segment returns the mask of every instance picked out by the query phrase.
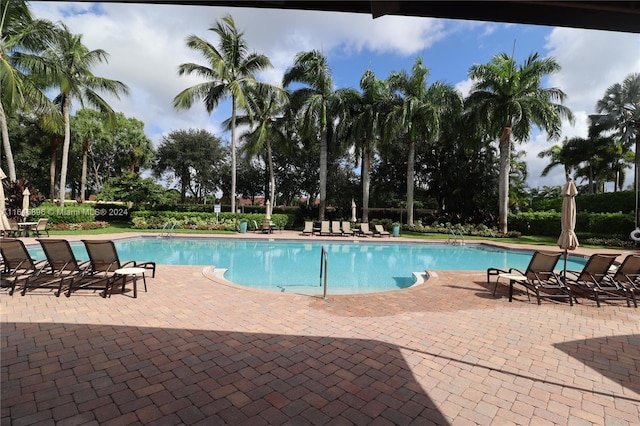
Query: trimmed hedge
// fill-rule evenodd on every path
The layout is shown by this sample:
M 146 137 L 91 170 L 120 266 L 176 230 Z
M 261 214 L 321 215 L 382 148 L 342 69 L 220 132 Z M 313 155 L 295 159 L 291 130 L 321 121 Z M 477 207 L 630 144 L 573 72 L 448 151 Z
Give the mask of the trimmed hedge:
M 576 207 L 578 212 L 605 213 L 613 213 L 617 212 L 630 213 L 635 212 L 635 191 L 620 191 L 618 192 L 612 192 L 593 194 L 579 194 L 576 198 Z M 538 211 L 549 211 L 551 210 L 560 211 L 562 204 L 562 197 L 551 199 L 534 201 L 532 208 Z
M 577 214 L 576 227 L 576 233 L 587 236 L 610 237 L 628 239 L 629 233 L 635 229 L 634 214 L 614 213 L 592 213 L 582 212 Z M 531 235 L 554 236 L 559 235 L 561 231 L 561 213 L 557 212 L 524 212 L 526 213 L 510 214 L 508 220 L 509 230 L 517 231 L 525 235 Z

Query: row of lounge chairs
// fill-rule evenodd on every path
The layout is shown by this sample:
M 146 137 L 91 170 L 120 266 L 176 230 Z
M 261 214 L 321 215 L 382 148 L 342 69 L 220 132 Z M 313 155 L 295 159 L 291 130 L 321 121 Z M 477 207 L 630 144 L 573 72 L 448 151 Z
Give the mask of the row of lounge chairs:
M 77 290 L 101 290 L 100 294 L 103 298 L 111 293 L 117 280 L 122 279 L 122 291 L 124 291 L 127 278 L 137 279 L 135 275 L 130 276 L 115 272 L 122 268 L 129 267 L 141 268 L 145 271 L 151 271 L 151 276 L 155 277 L 156 262 L 121 262 L 114 243 L 110 240 L 83 240 L 86 249 L 90 260 L 84 262 L 78 261 L 68 241 L 63 239 L 38 239 L 47 260 L 36 261 L 32 258 L 22 240 L 11 238 L 2 238 L 0 242 L 0 253 L 2 258 L 1 269 L 2 286 L 9 289 L 8 294 L 13 295 L 17 286 L 23 296 L 29 291 L 39 288 L 54 290 L 57 298 L 64 290 L 67 297 Z M 146 280 L 143 272 L 142 277 L 146 288 Z
M 313 221 L 306 221 L 305 226 L 302 232 L 303 235 L 336 236 L 358 236 L 367 237 L 371 236 L 380 237 L 390 237 L 390 233 L 384 230 L 383 225 L 374 225 L 374 231 L 371 231 L 368 223 L 361 223 L 359 229 L 352 229 L 350 221 L 321 221 L 319 229 L 315 227 Z
M 602 301 L 619 300 L 624 300 L 630 308 L 632 304 L 637 308 L 636 293 L 640 295 L 640 254 L 629 254 L 618 267 L 614 264 L 618 254 L 592 254 L 581 271 L 555 272 L 557 263 L 563 253 L 553 252 L 535 251 L 525 272 L 514 268 L 507 270 L 496 268 L 488 268 L 487 273 L 488 284 L 492 276 L 496 277 L 493 290 L 495 296 L 498 281 L 502 278 L 509 281 L 509 301 L 512 301 L 514 285 L 520 285 L 524 287 L 529 298 L 529 290 L 536 295 L 537 303 L 541 304 L 541 298 L 547 298 L 568 301 L 570 305 L 577 301 L 577 296 L 593 299 L 599 308 Z

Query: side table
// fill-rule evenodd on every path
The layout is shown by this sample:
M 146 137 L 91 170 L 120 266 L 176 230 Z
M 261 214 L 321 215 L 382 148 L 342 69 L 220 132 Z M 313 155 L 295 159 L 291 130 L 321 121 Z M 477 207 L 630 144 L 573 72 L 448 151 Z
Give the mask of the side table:
M 109 294 L 110 298 L 117 276 L 122 276 L 123 280 L 123 285 L 122 290 L 124 290 L 126 283 L 126 277 L 130 275 L 133 279 L 133 298 L 137 298 L 137 279 L 139 275 L 142 277 L 144 285 L 145 292 L 147 292 L 146 279 L 144 274 L 145 272 L 145 268 L 137 267 L 124 267 L 126 268 L 121 268 L 114 271 L 114 281 L 112 285 Z

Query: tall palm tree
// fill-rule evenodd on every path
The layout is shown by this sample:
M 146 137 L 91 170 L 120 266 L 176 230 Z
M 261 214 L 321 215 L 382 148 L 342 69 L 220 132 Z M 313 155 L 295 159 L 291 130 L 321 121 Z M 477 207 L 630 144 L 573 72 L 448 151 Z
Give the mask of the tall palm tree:
M 237 108 L 246 108 L 247 103 L 246 96 L 247 87 L 256 81 L 255 74 L 261 70 L 271 67 L 271 61 L 264 55 L 248 52 L 248 46 L 243 33 L 236 28 L 234 20 L 230 15 L 226 15 L 221 21 L 217 21 L 209 30 L 213 31 L 219 38 L 217 47 L 197 36 L 191 34 L 187 39 L 187 47 L 197 51 L 204 57 L 208 64 L 202 65 L 191 63 L 180 64 L 178 72 L 179 76 L 195 74 L 208 80 L 188 88 L 179 93 L 174 99 L 174 108 L 179 109 L 189 109 L 196 100 L 203 99 L 207 112 L 211 113 L 224 98 L 231 96 L 231 110 L 231 211 L 235 213 L 236 195 L 236 122 Z
M 275 203 L 275 179 L 273 161 L 273 144 L 283 146 L 287 140 L 284 130 L 284 113 L 287 106 L 287 95 L 285 91 L 277 87 L 262 83 L 258 83 L 251 86 L 248 92 L 246 109 L 251 113 L 236 117 L 236 124 L 251 126 L 243 136 L 247 143 L 245 147 L 250 156 L 266 151 L 266 156 L 269 179 L 269 199 L 273 207 Z M 225 121 L 224 125 L 231 125 Z
M 362 222 L 368 222 L 368 214 L 370 195 L 370 180 L 373 152 L 376 144 L 382 137 L 381 130 L 382 116 L 385 106 L 390 105 L 391 95 L 386 81 L 377 78 L 372 70 L 366 70 L 360 81 L 360 87 L 361 91 L 353 107 L 352 117 L 348 124 L 350 134 L 349 137 L 354 141 L 356 148 L 356 156 L 359 156 L 361 168 L 362 194 Z
M 91 72 L 91 68 L 98 63 L 107 62 L 108 54 L 102 49 L 89 50 L 82 42 L 82 35 L 73 34 L 65 24 L 61 23 L 58 35 L 51 42 L 51 46 L 42 54 L 47 63 L 47 69 L 41 75 L 46 88 L 57 88 L 59 92 L 54 101 L 61 108 L 64 121 L 64 137 L 61 168 L 60 173 L 59 201 L 60 205 L 64 205 L 66 189 L 66 180 L 70 143 L 70 116 L 72 101 L 77 99 L 83 106 L 88 105 L 114 118 L 114 111 L 98 92 L 102 92 L 115 96 L 118 100 L 120 94 L 128 94 L 128 87 L 122 82 L 97 76 Z
M 446 110 L 462 109 L 462 96 L 450 86 L 441 82 L 436 82 L 431 85 L 426 84 L 429 70 L 422 62 L 422 58 L 417 58 L 414 64 L 410 75 L 405 71 L 397 71 L 390 74 L 387 80 L 391 90 L 397 93 L 398 97 L 386 119 L 385 134 L 399 130 L 408 146 L 407 163 L 407 178 L 406 182 L 407 196 L 406 206 L 408 226 L 413 226 L 413 213 L 415 178 L 415 155 L 416 143 L 430 143 L 437 137 L 440 127 L 440 118 Z
M 328 113 L 329 103 L 334 94 L 332 73 L 326 57 L 318 50 L 299 52 L 294 59 L 294 65 L 286 71 L 283 77 L 282 86 L 286 88 L 293 83 L 299 83 L 305 85 L 294 91 L 290 96 L 290 104 L 291 110 L 300 115 L 302 122 L 302 133 L 309 137 L 317 135 L 319 129 L 320 156 L 319 193 L 320 191 L 319 221 L 324 220 L 326 204 L 328 137 L 328 124 L 329 118 Z
M 37 66 L 40 62 L 39 53 L 46 48 L 48 41 L 52 39 L 55 32 L 53 24 L 49 21 L 33 19 L 26 0 L 13 0 L 0 2 L 0 130 L 10 181 L 16 181 L 16 171 L 9 136 L 7 124 L 7 115 L 19 108 L 27 108 L 39 111 L 55 109 L 50 101 L 37 85 L 30 72 L 37 71 Z
M 329 126 L 334 118 L 337 122 L 346 122 L 350 109 L 353 104 L 356 92 L 350 89 L 342 89 L 334 90 L 332 72 L 326 57 L 319 50 L 313 50 L 306 52 L 301 52 L 296 55 L 293 66 L 286 71 L 282 79 L 282 87 L 286 88 L 293 83 L 299 83 L 304 85 L 289 95 L 290 112 L 294 118 L 299 118 L 301 137 L 320 141 L 320 205 L 318 211 L 318 220 L 324 220 L 327 201 L 327 170 L 329 143 Z
M 508 230 L 507 220 L 509 201 L 509 177 L 512 136 L 518 143 L 529 139 L 532 126 L 534 125 L 545 131 L 552 140 L 560 137 L 562 117 L 574 120 L 571 111 L 561 104 L 566 98 L 566 94 L 558 88 L 542 88 L 542 78 L 561 70 L 559 64 L 552 58 L 540 59 L 537 53 L 531 54 L 522 65 L 517 65 L 513 58 L 503 52 L 493 57 L 489 63 L 473 65 L 468 72 L 474 84 L 467 101 L 477 120 L 487 123 L 491 137 L 499 139 L 500 166 L 499 189 L 499 229 L 505 235 Z

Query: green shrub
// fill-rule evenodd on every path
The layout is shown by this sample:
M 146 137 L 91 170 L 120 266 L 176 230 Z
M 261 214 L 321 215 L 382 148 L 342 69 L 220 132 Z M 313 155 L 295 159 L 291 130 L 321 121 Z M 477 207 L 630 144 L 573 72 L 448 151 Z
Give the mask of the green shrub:
M 635 227 L 633 214 L 613 213 L 593 213 L 583 212 L 577 214 L 575 233 L 582 233 L 590 236 L 594 236 L 626 239 L 629 234 Z M 561 212 L 528 212 L 509 215 L 509 229 L 520 232 L 525 235 L 558 236 L 561 231 Z
M 249 224 L 251 230 L 254 226 L 254 221 L 260 226 L 265 219 L 265 215 L 257 213 L 243 214 L 234 214 L 229 212 L 219 213 L 216 218 L 216 213 L 185 212 L 165 211 L 136 211 L 131 214 L 133 227 L 137 229 L 162 229 L 167 222 L 178 222 L 176 229 L 228 230 L 232 231 L 237 229 L 237 224 L 242 220 L 246 220 Z M 279 229 L 284 229 L 292 225 L 295 217 L 294 215 L 282 214 L 273 214 L 271 220 Z

